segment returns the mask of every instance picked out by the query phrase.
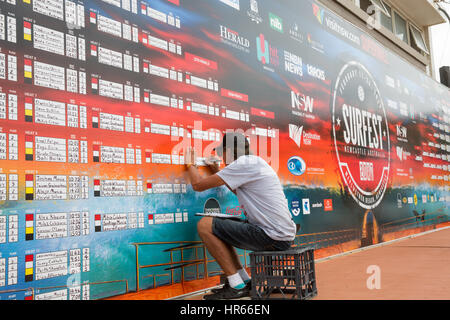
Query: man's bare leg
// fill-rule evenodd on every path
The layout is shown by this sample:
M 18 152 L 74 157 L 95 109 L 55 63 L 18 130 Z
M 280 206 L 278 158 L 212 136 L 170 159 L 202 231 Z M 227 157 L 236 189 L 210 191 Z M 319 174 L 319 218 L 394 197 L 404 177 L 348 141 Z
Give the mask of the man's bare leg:
M 199 235 L 209 252 L 216 260 L 221 267 L 227 277 L 237 273 L 242 267 L 236 252 L 233 247 L 224 242 L 213 234 L 212 229 L 212 225 L 213 217 L 204 217 L 199 221 L 197 226 Z
M 241 265 L 240 259 L 234 247 L 226 243 L 225 244 L 228 248 L 231 253 L 233 261 L 233 263 L 236 269 L 239 270 L 243 268 L 242 263 Z

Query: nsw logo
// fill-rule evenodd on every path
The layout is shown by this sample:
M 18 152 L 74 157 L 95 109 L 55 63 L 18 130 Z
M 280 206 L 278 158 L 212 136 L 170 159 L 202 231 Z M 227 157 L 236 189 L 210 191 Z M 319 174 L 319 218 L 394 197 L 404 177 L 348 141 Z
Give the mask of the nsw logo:
M 408 142 L 408 132 L 406 127 L 398 125 L 396 125 L 397 139 L 402 142 Z
M 297 156 L 296 156 L 289 158 L 287 165 L 289 170 L 292 174 L 296 176 L 300 176 L 304 174 L 306 171 L 306 165 L 305 161 L 301 158 Z
M 292 114 L 293 114 L 297 116 L 314 120 L 316 117 L 313 112 L 314 112 L 314 98 L 303 94 L 292 91 L 291 92 L 291 98 Z

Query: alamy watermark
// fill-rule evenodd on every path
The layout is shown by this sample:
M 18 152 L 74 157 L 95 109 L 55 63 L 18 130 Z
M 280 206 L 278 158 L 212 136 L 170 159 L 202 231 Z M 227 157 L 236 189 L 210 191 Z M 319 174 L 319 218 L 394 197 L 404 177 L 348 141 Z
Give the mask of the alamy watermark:
M 375 265 L 371 265 L 367 267 L 366 272 L 366 273 L 370 275 L 366 281 L 366 285 L 369 290 L 380 290 L 381 288 L 381 269 L 379 266 Z
M 243 134 L 249 142 L 251 153 L 262 158 L 277 172 L 280 165 L 280 154 L 279 129 L 262 129 L 264 133 L 260 133 L 254 128 L 243 129 L 241 128 L 226 129 L 225 133 L 221 130 L 215 128 L 203 129 L 203 121 L 194 121 L 194 127 L 190 130 L 183 129 L 182 134 L 175 135 L 171 135 L 171 142 L 179 142 L 171 149 L 171 156 L 180 156 L 180 159 L 184 159 L 189 147 L 193 147 L 197 157 L 197 163 L 201 165 L 202 161 L 212 157 L 216 157 L 215 148 L 221 145 L 224 134 L 227 133 L 231 132 Z M 182 164 L 182 160 L 180 160 L 180 164 Z

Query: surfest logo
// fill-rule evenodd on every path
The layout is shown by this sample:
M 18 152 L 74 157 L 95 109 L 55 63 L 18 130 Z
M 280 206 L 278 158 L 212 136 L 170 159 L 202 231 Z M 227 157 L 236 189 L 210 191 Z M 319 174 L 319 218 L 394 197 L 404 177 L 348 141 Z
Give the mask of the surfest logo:
M 244 37 L 241 36 L 238 32 L 228 28 L 228 27 L 221 25 L 220 28 L 220 34 L 222 42 L 235 48 L 245 52 L 248 53 L 250 52 L 250 41 Z
M 349 192 L 357 203 L 365 209 L 372 209 L 378 206 L 383 198 L 389 181 L 391 156 L 390 149 L 389 127 L 382 98 L 375 82 L 368 70 L 361 64 L 357 62 L 349 62 L 341 70 L 338 76 L 334 90 L 332 106 L 332 113 L 334 144 L 340 171 L 344 182 Z

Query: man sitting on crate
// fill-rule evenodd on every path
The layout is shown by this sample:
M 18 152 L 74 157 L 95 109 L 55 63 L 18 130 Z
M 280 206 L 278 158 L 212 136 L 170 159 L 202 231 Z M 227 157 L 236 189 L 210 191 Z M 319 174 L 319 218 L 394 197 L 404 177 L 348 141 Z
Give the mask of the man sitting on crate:
M 186 156 L 186 165 L 192 186 L 195 191 L 199 192 L 225 185 L 237 196 L 239 203 L 243 208 L 247 219 L 246 222 L 214 217 L 204 217 L 198 223 L 198 233 L 211 255 L 215 258 L 227 277 L 227 281 L 224 287 L 203 298 L 207 300 L 228 299 L 234 299 L 248 296 L 251 287 L 250 278 L 246 271 L 242 266 L 234 247 L 254 251 L 283 251 L 291 247 L 296 233 L 296 225 L 292 219 L 282 187 L 276 172 L 261 158 L 250 153 L 248 141 L 244 135 L 239 133 L 226 133 L 221 145 L 214 150 L 223 158 L 225 166 L 221 171 L 217 162 L 205 161 L 213 175 L 202 177 L 197 169 L 195 151 L 189 147 Z

